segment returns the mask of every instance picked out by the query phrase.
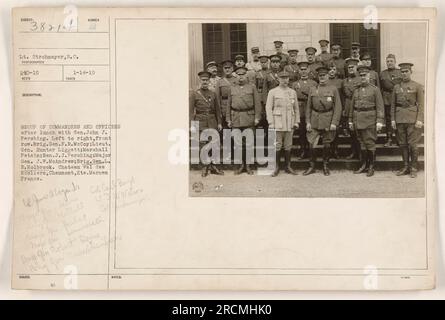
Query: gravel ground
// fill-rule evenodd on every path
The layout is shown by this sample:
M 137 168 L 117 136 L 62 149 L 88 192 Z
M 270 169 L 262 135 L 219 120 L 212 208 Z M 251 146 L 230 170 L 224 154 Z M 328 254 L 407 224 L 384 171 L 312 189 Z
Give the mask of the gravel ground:
M 337 171 L 331 170 L 331 176 L 327 177 L 319 170 L 314 174 L 307 176 L 302 176 L 302 170 L 296 176 L 287 174 L 282 170 L 278 177 L 259 175 L 249 176 L 245 173 L 235 176 L 232 171 L 226 171 L 224 176 L 211 175 L 202 178 L 199 170 L 192 170 L 189 175 L 190 187 L 190 196 L 195 197 L 309 197 L 347 197 L 356 198 L 377 197 L 386 198 L 409 197 L 424 197 L 424 171 L 419 171 L 417 179 L 407 176 L 397 177 L 392 171 L 377 171 L 373 177 L 366 177 L 366 173 L 357 175 L 345 170 Z

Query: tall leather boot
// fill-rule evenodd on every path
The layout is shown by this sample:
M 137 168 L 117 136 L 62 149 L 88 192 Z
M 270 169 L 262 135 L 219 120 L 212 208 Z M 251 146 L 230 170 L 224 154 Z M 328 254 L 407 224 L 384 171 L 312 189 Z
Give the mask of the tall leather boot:
M 311 174 L 316 172 L 315 167 L 315 163 L 316 159 L 314 149 L 312 146 L 309 146 L 309 168 L 305 171 L 303 173 L 304 176 Z
M 408 146 L 399 147 L 401 148 L 403 164 L 403 166 L 400 170 L 396 172 L 396 176 L 400 176 L 409 174 L 409 153 Z
M 330 175 L 330 171 L 328 167 L 330 150 L 330 146 L 329 144 L 325 144 L 323 148 L 323 172 L 325 176 L 329 176 Z
M 367 175 L 367 177 L 370 177 L 374 175 L 374 169 L 375 151 L 373 150 L 367 150 L 367 156 L 369 165 Z
M 351 132 L 351 154 L 345 158 L 348 159 L 354 159 L 359 158 L 360 152 L 360 145 L 357 139 L 355 132 Z
M 291 164 L 291 150 L 285 150 L 285 172 L 293 175 L 297 175 L 297 172 L 292 169 Z
M 418 148 L 416 147 L 412 147 L 410 151 L 411 160 L 410 163 L 410 176 L 411 178 L 415 178 L 417 177 L 418 167 Z
M 369 164 L 369 162 L 367 150 L 361 150 L 361 166 L 356 170 L 352 172 L 355 174 L 360 174 L 366 172 L 368 168 Z
M 223 170 L 218 169 L 214 163 L 212 162 L 210 165 L 210 169 L 211 173 L 218 175 L 224 175 L 224 174 Z
M 271 176 L 274 177 L 275 177 L 279 174 L 280 170 L 281 150 L 277 150 L 275 156 L 275 169 Z

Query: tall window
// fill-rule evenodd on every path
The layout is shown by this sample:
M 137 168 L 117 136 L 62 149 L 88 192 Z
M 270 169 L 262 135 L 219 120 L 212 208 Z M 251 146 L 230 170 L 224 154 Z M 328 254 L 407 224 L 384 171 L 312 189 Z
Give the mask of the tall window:
M 246 28 L 246 24 L 242 23 L 232 23 L 230 24 L 203 24 L 203 49 L 204 65 L 210 61 L 220 62 L 226 59 L 234 59 L 237 54 L 242 54 L 247 60 L 247 49 Z
M 332 43 L 339 43 L 342 47 L 342 55 L 344 59 L 350 56 L 351 43 L 356 41 L 360 43 L 361 45 L 360 53 L 362 54 L 366 52 L 370 53 L 372 58 L 372 66 L 376 71 L 380 72 L 380 24 L 377 24 L 376 29 L 366 29 L 363 23 L 334 23 L 330 25 L 330 39 Z

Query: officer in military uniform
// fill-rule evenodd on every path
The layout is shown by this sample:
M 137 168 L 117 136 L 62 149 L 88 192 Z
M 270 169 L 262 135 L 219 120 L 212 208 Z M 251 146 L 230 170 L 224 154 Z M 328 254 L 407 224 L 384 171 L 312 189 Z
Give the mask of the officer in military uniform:
M 251 51 L 252 60 L 245 65 L 245 66 L 248 70 L 252 70 L 255 72 L 257 72 L 261 70 L 261 64 L 259 58 L 260 52 L 259 47 L 253 47 L 252 46 Z
M 289 58 L 288 54 L 284 53 L 283 50 L 283 42 L 279 40 L 275 40 L 277 41 L 274 41 L 274 46 L 276 51 L 276 55 L 279 55 L 281 59 L 280 62 L 281 68 L 284 68 L 288 63 Z
M 215 61 L 211 61 L 206 64 L 206 69 L 211 75 L 210 79 L 209 88 L 210 90 L 215 91 L 216 89 L 217 82 L 222 78 L 218 76 L 218 67 L 216 62 Z
M 285 66 L 284 69 L 289 75 L 289 86 L 292 87 L 292 84 L 299 79 L 299 70 L 297 62 L 298 50 L 296 49 L 290 49 L 292 50 L 288 50 L 289 58 L 288 65 Z
M 267 75 L 269 68 L 269 56 L 263 55 L 258 58 L 261 64 L 261 70 L 257 71 L 255 76 L 255 80 L 256 88 L 260 97 L 262 108 L 261 119 L 258 125 L 260 128 L 267 129 L 268 125 L 266 117 L 265 107 L 267 96 L 264 96 L 263 91 L 266 90 L 266 86 L 265 82 L 267 77 Z M 265 130 L 266 134 L 268 130 Z
M 308 175 L 315 172 L 315 163 L 316 159 L 315 155 L 314 148 L 318 143 L 319 139 L 322 138 L 323 144 L 323 171 L 326 176 L 331 175 L 328 167 L 330 152 L 330 145 L 335 137 L 335 133 L 340 121 L 341 113 L 342 109 L 339 92 L 334 86 L 327 85 L 328 75 L 328 69 L 323 66 L 317 69 L 319 80 L 319 85 L 310 88 L 306 110 L 307 132 L 307 137 L 310 149 L 310 166 L 302 175 Z
M 332 55 L 331 62 L 335 64 L 338 76 L 338 78 L 343 79 L 345 78 L 345 61 L 341 56 L 341 45 L 339 44 L 332 44 L 331 47 L 331 51 Z
M 227 128 L 226 115 L 229 109 L 228 98 L 229 100 L 231 86 L 237 83 L 237 77 L 233 76 L 233 62 L 230 60 L 226 60 L 221 63 L 223 70 L 223 76 L 217 83 L 215 91 L 217 96 L 217 98 L 221 108 L 222 118 L 222 122 L 223 128 Z
M 267 119 L 269 123 L 269 128 L 275 130 L 276 138 L 276 153 L 275 157 L 276 161 L 276 165 L 271 177 L 276 177 L 280 170 L 279 166 L 281 151 L 284 147 L 285 157 L 285 171 L 290 174 L 297 174 L 291 167 L 291 154 L 293 134 L 294 128 L 298 129 L 300 120 L 297 94 L 294 89 L 289 88 L 289 74 L 285 71 L 278 72 L 279 86 L 269 91 L 266 104 Z
M 298 100 L 300 119 L 300 123 L 298 131 L 299 137 L 298 139 L 300 147 L 301 152 L 299 156 L 300 160 L 301 159 L 307 158 L 309 151 L 309 145 L 307 140 L 306 119 L 305 115 L 309 92 L 311 87 L 317 86 L 317 82 L 309 78 L 308 62 L 304 61 L 297 63 L 300 71 L 300 79 L 293 83 L 292 88 L 296 91 Z
M 387 138 L 386 142 L 384 146 L 387 147 L 391 146 L 393 143 L 393 133 L 391 123 L 391 100 L 393 89 L 395 85 L 401 83 L 401 74 L 400 69 L 396 68 L 396 58 L 394 54 L 387 54 L 386 61 L 387 69 L 383 70 L 380 74 L 380 80 L 383 98 L 385 107 L 386 133 Z
M 309 78 L 315 81 L 318 81 L 317 68 L 318 68 L 323 65 L 322 64 L 321 62 L 316 62 L 315 55 L 317 51 L 317 49 L 313 47 L 309 47 L 305 48 L 307 63 L 308 61 L 309 71 Z
M 246 63 L 243 55 L 236 55 L 235 57 L 235 61 L 234 65 L 235 69 L 238 68 L 242 67 L 246 67 Z M 253 70 L 248 70 L 247 73 L 247 81 L 254 84 L 255 82 L 255 71 Z M 234 77 L 238 77 L 238 75 L 236 72 L 233 72 Z
M 333 56 L 332 54 L 328 52 L 329 42 L 328 40 L 322 39 L 323 40 L 319 40 L 319 42 L 321 53 L 316 56 L 316 60 L 317 62 L 321 62 L 324 66 L 327 66 L 327 63 L 331 60 Z
M 348 125 L 348 117 L 350 113 L 352 106 L 352 98 L 354 90 L 360 85 L 360 80 L 357 74 L 356 68 L 359 61 L 355 59 L 349 58 L 346 59 L 347 73 L 347 77 L 343 81 L 342 92 L 344 104 L 343 115 L 342 121 L 345 127 L 349 126 Z M 349 133 L 351 138 L 351 154 L 346 158 L 349 159 L 359 158 L 360 154 L 360 144 L 357 139 L 355 132 L 351 129 Z
M 234 70 L 238 75 L 238 83 L 231 87 L 231 91 L 229 99 L 230 111 L 227 113 L 226 118 L 229 128 L 236 128 L 241 130 L 242 133 L 245 130 L 252 130 L 252 139 L 254 138 L 253 133 L 254 126 L 258 125 L 261 115 L 261 105 L 259 95 L 254 85 L 247 82 L 247 68 L 241 67 Z M 254 141 L 244 141 L 241 137 L 241 141 L 235 137 L 235 148 L 241 148 L 242 154 L 241 165 L 235 171 L 236 175 L 243 173 L 244 168 L 249 175 L 253 174 L 250 164 L 254 163 Z M 248 157 L 249 152 L 253 157 Z
M 351 54 L 350 58 L 358 60 L 360 63 L 360 46 L 361 46 L 359 42 L 352 42 L 351 45 Z
M 221 112 L 219 102 L 216 96 L 216 93 L 210 90 L 209 86 L 211 75 L 208 71 L 202 71 L 197 74 L 200 79 L 200 88 L 195 91 L 191 91 L 189 97 L 189 115 L 191 120 L 199 123 L 199 128 L 200 132 L 206 129 L 215 129 L 220 130 L 222 129 L 221 120 Z M 214 162 L 213 156 L 212 154 L 209 163 L 202 166 L 202 177 L 206 177 L 209 172 L 220 175 L 224 173 L 217 168 Z M 200 141 L 200 151 L 206 143 L 205 141 Z M 211 142 L 219 145 L 219 140 Z M 192 126 L 191 130 L 196 130 L 195 126 Z
M 361 151 L 361 166 L 353 172 L 356 174 L 367 172 L 367 176 L 370 177 L 374 175 L 374 164 L 376 147 L 377 133 L 383 128 L 384 110 L 383 100 L 379 88 L 369 82 L 369 77 L 370 67 L 363 65 L 357 67 L 361 82 L 359 87 L 354 91 L 351 103 L 352 107 L 349 114 L 349 123 L 350 129 L 355 131 L 360 143 Z
M 420 84 L 411 80 L 412 69 L 413 63 L 401 63 L 399 66 L 402 77 L 401 83 L 395 85 L 392 95 L 391 112 L 391 123 L 393 128 L 396 132 L 397 139 L 402 153 L 403 167 L 395 174 L 398 176 L 409 174 L 413 178 L 417 177 L 418 165 L 418 144 L 421 138 L 423 124 L 424 122 L 424 87 Z
M 368 53 L 364 53 L 361 58 L 359 65 L 363 65 L 368 67 L 370 70 L 368 74 L 369 80 L 369 82 L 380 89 L 380 82 L 378 73 L 374 70 L 372 70 L 372 59 L 370 54 Z
M 281 57 L 278 55 L 272 55 L 269 57 L 270 61 L 270 67 L 266 75 L 266 78 L 264 83 L 263 92 L 263 101 L 267 101 L 267 97 L 269 90 L 273 89 L 279 85 L 279 81 L 278 74 L 282 69 L 281 68 Z
M 326 63 L 326 65 L 328 68 L 328 74 L 329 78 L 328 79 L 327 84 L 336 87 L 340 95 L 340 100 L 342 101 L 342 105 L 343 105 L 342 94 L 342 90 L 343 80 L 338 78 L 338 74 L 337 69 L 335 63 L 331 60 Z M 339 126 L 338 126 L 334 140 L 331 144 L 331 156 L 336 159 L 340 158 L 339 157 L 338 150 L 338 135 L 341 125 L 341 121 Z

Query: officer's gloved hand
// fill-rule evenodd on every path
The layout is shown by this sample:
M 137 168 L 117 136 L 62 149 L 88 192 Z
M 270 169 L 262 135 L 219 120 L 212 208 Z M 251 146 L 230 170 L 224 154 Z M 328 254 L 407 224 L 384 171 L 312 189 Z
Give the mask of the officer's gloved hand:
M 379 133 L 382 129 L 383 127 L 383 124 L 378 122 L 376 124 L 376 129 Z
M 396 123 L 395 121 L 391 121 L 391 125 L 394 130 L 398 129 L 397 128 Z
M 330 130 L 333 131 L 335 131 L 337 128 L 335 124 L 331 124 L 330 126 Z
M 220 124 L 218 124 L 218 131 L 221 131 L 222 129 L 222 125 Z
M 352 132 L 354 130 L 354 126 L 352 122 L 349 122 L 349 128 Z
M 255 119 L 254 124 L 256 127 L 259 123 L 259 119 Z
M 299 123 L 295 123 L 294 126 L 295 129 L 299 129 Z
M 312 124 L 308 123 L 307 122 L 306 129 L 308 132 L 312 131 L 311 125 Z
M 415 126 L 417 128 L 422 128 L 423 124 L 421 121 L 416 121 Z
M 228 121 L 228 127 L 231 128 L 232 128 L 232 122 L 230 121 Z

